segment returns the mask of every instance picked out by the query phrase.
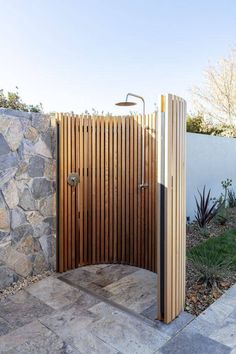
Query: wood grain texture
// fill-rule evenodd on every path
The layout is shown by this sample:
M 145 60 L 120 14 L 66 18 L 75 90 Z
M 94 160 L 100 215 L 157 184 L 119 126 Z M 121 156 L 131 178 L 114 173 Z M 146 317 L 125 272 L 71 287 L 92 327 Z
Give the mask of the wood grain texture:
M 157 318 L 163 320 L 167 323 L 171 322 L 184 309 L 185 295 L 185 263 L 186 213 L 185 171 L 186 117 L 186 102 L 181 98 L 174 95 L 168 95 L 161 97 L 161 113 L 158 128 L 158 161 L 158 184 L 159 196 L 164 186 L 164 196 L 165 200 L 162 206 L 159 197 L 157 198 L 158 202 L 157 218 L 160 217 L 161 208 L 164 207 L 165 218 L 164 227 L 164 238 L 163 247 L 160 247 L 161 243 L 160 224 L 157 223 L 157 266 L 157 270 L 160 275 L 158 279 L 158 311 Z M 163 290 L 164 308 L 161 313 L 161 292 Z M 164 264 L 162 266 L 159 260 L 164 253 Z M 161 117 L 164 118 L 164 122 L 161 126 Z M 164 177 L 161 175 L 164 171 Z M 164 159 L 161 155 L 164 154 Z M 163 142 L 163 136 L 165 137 Z

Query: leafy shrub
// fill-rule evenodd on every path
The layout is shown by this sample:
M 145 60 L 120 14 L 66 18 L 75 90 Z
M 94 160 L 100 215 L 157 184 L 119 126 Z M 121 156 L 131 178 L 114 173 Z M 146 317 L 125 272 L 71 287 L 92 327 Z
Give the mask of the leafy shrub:
M 218 200 L 212 201 L 210 197 L 210 194 L 211 190 L 209 190 L 206 196 L 205 189 L 205 185 L 201 194 L 199 190 L 198 191 L 200 198 L 199 202 L 195 196 L 195 198 L 197 209 L 195 216 L 198 224 L 200 228 L 205 228 L 208 223 L 214 218 L 217 213 L 217 210 Z
M 203 128 L 204 122 L 203 117 L 200 115 L 196 115 L 198 116 L 192 116 L 194 117 L 188 116 L 187 119 L 187 132 L 196 133 L 201 133 L 203 132 Z
M 204 134 L 218 136 L 232 137 L 236 137 L 236 127 L 234 126 L 229 125 L 225 124 L 213 124 L 204 120 L 203 115 L 202 113 L 198 113 L 198 114 L 190 116 L 187 117 L 187 132 Z
M 226 257 L 222 254 L 221 250 L 215 247 L 204 247 L 203 243 L 203 247 L 197 248 L 192 249 L 188 254 L 188 258 L 192 263 L 199 276 L 199 281 L 210 287 L 217 286 L 218 281 L 222 280 L 226 276 L 231 272 L 232 263 L 230 259 Z
M 3 108 L 9 108 L 13 109 L 18 110 L 29 112 L 42 112 L 42 106 L 41 102 L 39 105 L 28 105 L 22 102 L 22 99 L 21 99 L 17 90 L 19 89 L 16 86 L 16 92 L 9 92 L 6 94 L 4 94 L 4 92 L 1 88 L 0 91 L 0 107 Z
M 230 186 L 231 188 L 232 184 L 232 179 L 228 179 L 227 177 L 227 179 L 222 181 L 221 184 L 224 191 L 224 193 L 222 195 L 224 206 L 226 209 L 228 202 L 228 191 Z
M 218 209 L 216 215 L 216 219 L 217 223 L 218 223 L 223 226 L 224 225 L 225 225 L 228 220 L 229 219 L 227 210 L 224 206 L 223 203 Z
M 233 189 L 230 189 L 228 192 L 228 206 L 229 208 L 233 208 L 236 207 L 236 195 Z

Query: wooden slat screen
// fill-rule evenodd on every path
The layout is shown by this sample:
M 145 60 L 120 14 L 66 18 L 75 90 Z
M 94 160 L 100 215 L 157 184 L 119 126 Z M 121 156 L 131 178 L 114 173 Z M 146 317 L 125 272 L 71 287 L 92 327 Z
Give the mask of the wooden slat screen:
M 116 117 L 82 116 L 67 114 L 57 114 L 57 121 L 59 126 L 58 145 L 59 178 L 58 185 L 58 246 L 57 269 L 61 272 L 83 265 L 102 263 L 123 263 L 137 266 L 154 271 L 157 271 L 156 250 L 157 246 L 156 227 L 156 160 L 156 113 L 146 115 L 145 142 L 145 180 L 148 184 L 148 188 L 140 189 L 141 177 L 141 162 L 142 116 Z M 70 186 L 67 182 L 68 175 L 76 171 L 79 175 L 79 184 L 75 187 Z
M 161 215 L 161 208 L 164 208 L 164 212 L 160 218 L 160 222 L 157 226 L 158 244 L 158 255 L 157 259 L 159 276 L 158 279 L 158 318 L 168 323 L 174 319 L 184 308 L 185 294 L 185 255 L 186 219 L 185 170 L 186 108 L 186 103 L 182 98 L 169 94 L 165 96 L 161 96 L 160 108 L 161 108 L 158 120 L 158 196 L 157 215 Z M 161 189 L 163 194 L 161 200 Z

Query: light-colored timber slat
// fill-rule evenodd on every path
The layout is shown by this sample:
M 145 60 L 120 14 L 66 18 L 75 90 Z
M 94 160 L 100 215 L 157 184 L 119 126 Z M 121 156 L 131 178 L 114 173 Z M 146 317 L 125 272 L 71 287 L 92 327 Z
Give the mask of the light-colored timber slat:
M 185 206 L 185 148 L 186 104 L 184 100 L 174 95 L 167 95 L 161 97 L 161 107 L 159 115 L 155 113 L 144 116 L 89 116 L 69 114 L 57 114 L 58 147 L 57 188 L 57 271 L 62 272 L 81 266 L 91 264 L 116 263 L 128 264 L 158 272 L 157 318 L 169 323 L 183 310 L 185 291 L 185 236 L 186 228 L 185 219 L 186 215 Z M 68 184 L 69 173 L 78 173 L 79 183 L 75 187 Z M 142 142 L 145 146 L 144 163 L 144 182 L 142 178 Z M 142 182 L 148 185 L 144 188 L 139 187 Z
M 160 101 L 161 110 L 158 123 L 158 157 L 158 174 L 157 185 L 158 191 L 156 219 L 163 218 L 161 214 L 161 206 L 164 205 L 164 218 L 162 226 L 161 221 L 156 223 L 157 235 L 157 248 L 158 252 L 156 258 L 158 278 L 158 292 L 157 307 L 158 311 L 157 318 L 163 320 L 167 323 L 171 322 L 184 308 L 185 294 L 185 260 L 186 214 L 185 175 L 186 123 L 186 103 L 182 98 L 170 94 L 162 96 Z M 164 203 L 161 199 L 161 189 L 164 197 Z

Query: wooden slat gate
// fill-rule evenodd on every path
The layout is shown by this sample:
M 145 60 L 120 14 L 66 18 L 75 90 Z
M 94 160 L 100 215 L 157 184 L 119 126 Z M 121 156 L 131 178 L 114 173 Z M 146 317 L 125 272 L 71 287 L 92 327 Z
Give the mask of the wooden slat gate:
M 168 322 L 175 318 L 183 308 L 184 290 L 184 227 L 185 223 L 184 176 L 184 101 L 169 94 L 165 100 L 162 96 L 162 112 L 157 119 L 156 113 L 146 115 L 144 140 L 145 148 L 145 181 L 149 188 L 140 188 L 141 180 L 141 170 L 142 116 L 115 117 L 111 116 L 81 116 L 69 114 L 57 114 L 57 243 L 57 271 L 62 272 L 84 265 L 103 263 L 124 263 L 147 269 L 158 273 L 158 318 Z M 75 186 L 68 185 L 68 176 L 72 173 L 78 173 L 79 183 Z M 157 140 L 157 120 L 159 138 Z

